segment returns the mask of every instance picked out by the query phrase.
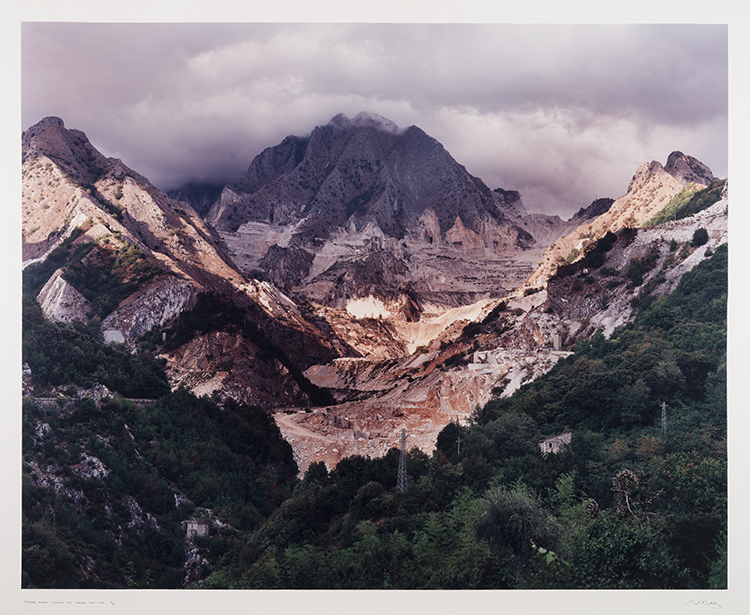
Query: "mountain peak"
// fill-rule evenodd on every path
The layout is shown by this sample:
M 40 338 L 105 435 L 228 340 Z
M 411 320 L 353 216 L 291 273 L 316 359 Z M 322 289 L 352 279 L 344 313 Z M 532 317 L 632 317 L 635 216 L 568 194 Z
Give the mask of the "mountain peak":
M 344 114 L 340 113 L 333 117 L 329 123 L 336 128 L 344 129 L 355 128 L 372 128 L 395 135 L 403 132 L 395 123 L 388 119 L 375 113 L 369 112 L 360 112 L 354 118 L 350 119 Z
M 665 173 L 671 176 L 683 186 L 692 183 L 707 185 L 717 179 L 709 167 L 694 157 L 685 154 L 679 151 L 673 151 L 668 157 L 664 166 L 658 161 L 644 162 L 638 168 L 628 188 L 628 192 L 630 192 L 658 173 Z
M 64 123 L 62 119 L 56 116 L 47 116 L 29 128 L 26 132 L 31 131 L 40 132 L 46 129 L 51 126 L 57 126 L 64 127 Z
M 216 201 L 207 216 L 208 221 L 222 231 L 234 232 L 246 222 L 269 224 L 297 224 L 294 233 L 297 241 L 307 242 L 327 239 L 334 231 L 351 227 L 358 233 L 372 223 L 387 236 L 399 239 L 410 233 L 420 234 L 423 214 L 428 210 L 433 212 L 442 234 L 452 228 L 458 214 L 466 228 L 476 233 L 480 231 L 485 218 L 499 216 L 492 194 L 482 182 L 468 174 L 437 141 L 415 126 L 402 130 L 393 122 L 375 113 L 361 112 L 351 119 L 342 113 L 334 116 L 328 125 L 316 127 L 308 139 L 288 137 L 276 147 L 268 148 L 253 160 L 247 172 Z
M 52 127 L 64 128 L 64 123 L 61 118 L 54 116 L 48 116 L 31 126 L 25 131 L 22 134 L 22 144 L 23 150 L 27 149 L 33 139 L 47 130 Z
M 675 150 L 668 156 L 666 164 L 668 168 L 674 166 L 677 160 L 685 156 L 681 151 Z
M 22 133 L 22 161 L 33 160 L 43 156 L 53 160 L 67 175 L 84 186 L 89 184 L 90 174 L 100 176 L 106 164 L 106 158 L 92 146 L 87 137 L 82 131 L 66 128 L 62 119 L 54 116 L 49 116 L 36 123 Z
M 713 174 L 708 166 L 691 156 L 686 155 L 679 151 L 673 151 L 668 157 L 664 170 L 675 178 L 684 183 L 697 183 L 707 185 L 717 179 Z

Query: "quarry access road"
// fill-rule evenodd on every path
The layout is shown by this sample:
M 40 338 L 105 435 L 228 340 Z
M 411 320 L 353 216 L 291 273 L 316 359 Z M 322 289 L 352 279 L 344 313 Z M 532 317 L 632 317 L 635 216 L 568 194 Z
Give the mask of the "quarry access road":
M 301 426 L 293 420 L 294 414 L 288 414 L 281 412 L 275 414 L 274 417 L 283 435 L 293 435 L 302 438 L 309 438 L 331 443 L 339 440 L 334 437 L 320 434 L 307 429 Z

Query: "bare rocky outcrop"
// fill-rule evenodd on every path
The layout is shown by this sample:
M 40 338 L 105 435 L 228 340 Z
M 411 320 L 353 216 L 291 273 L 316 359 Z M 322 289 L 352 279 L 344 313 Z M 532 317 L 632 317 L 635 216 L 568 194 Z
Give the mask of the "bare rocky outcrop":
M 298 241 L 306 243 L 311 239 L 325 239 L 336 229 L 352 223 L 358 232 L 372 221 L 388 236 L 400 239 L 409 233 L 423 212 L 431 208 L 437 217 L 441 233 L 447 232 L 454 225 L 457 210 L 466 228 L 476 232 L 481 219 L 493 215 L 494 203 L 489 189 L 455 162 L 439 143 L 414 126 L 401 130 L 384 118 L 370 114 L 362 114 L 350 119 L 340 113 L 325 126 L 316 127 L 308 138 L 289 137 L 278 146 L 266 150 L 253 161 L 245 176 L 230 186 L 230 190 L 210 212 L 207 219 L 222 231 L 232 230 L 249 221 L 283 225 L 305 218 L 297 231 Z
M 208 536 L 220 536 L 225 537 L 240 534 L 237 530 L 229 524 L 222 521 L 211 509 L 199 507 L 195 509 L 192 520 L 186 520 L 181 522 L 185 536 L 184 542 L 185 546 L 185 558 L 183 566 L 185 573 L 182 583 L 182 587 L 201 586 L 205 578 L 213 569 L 213 565 L 205 556 L 206 551 L 205 542 L 201 546 L 199 537 L 188 531 L 189 524 L 199 520 L 203 524 Z
M 532 266 L 522 259 L 521 272 L 504 267 L 513 256 L 535 246 L 533 238 L 505 214 L 520 211 L 510 193 L 494 193 L 459 165 L 437 141 L 415 126 L 402 130 L 389 121 L 372 114 L 361 114 L 352 119 L 338 114 L 328 125 L 315 128 L 308 138 L 290 137 L 256 157 L 243 177 L 226 188 L 206 217 L 218 229 L 235 262 L 246 272 L 259 270 L 282 289 L 330 307 L 341 307 L 341 300 L 361 298 L 363 289 L 381 299 L 390 299 L 388 289 L 409 291 L 418 306 L 422 300 L 451 307 L 514 288 L 523 274 L 528 275 Z M 389 272 L 377 289 L 363 283 L 356 289 L 349 281 L 342 290 L 342 276 L 356 279 L 386 260 L 390 260 Z M 481 259 L 491 274 L 486 281 L 475 275 L 471 265 L 463 262 Z M 450 259 L 452 267 L 442 268 L 442 257 Z M 468 286 L 463 278 L 473 278 Z
M 149 529 L 159 530 L 160 528 L 158 521 L 151 513 L 144 511 L 138 501 L 134 498 L 130 496 L 126 496 L 124 502 L 127 507 L 130 517 L 127 526 L 129 529 L 133 529 L 139 532 Z
M 172 352 L 165 353 L 170 381 L 174 388 L 183 386 L 200 396 L 216 396 L 220 399 L 230 398 L 242 403 L 270 408 L 293 405 L 307 405 L 307 398 L 288 370 L 277 360 L 269 360 L 260 350 L 241 335 L 223 331 L 214 331 L 196 337 Z
M 70 466 L 74 475 L 80 478 L 105 478 L 110 472 L 98 458 L 83 452 L 81 456 L 81 461 L 77 464 Z
M 717 179 L 708 166 L 691 156 L 686 155 L 679 151 L 673 151 L 668 158 L 664 170 L 684 184 L 688 184 L 692 183 L 704 185 L 708 185 Z
M 526 212 L 518 192 L 489 189 L 452 159 L 440 144 L 414 126 L 403 131 L 383 118 L 366 114 L 350 119 L 339 115 L 307 137 L 290 137 L 257 157 L 241 179 L 224 189 L 206 218 L 220 230 L 218 235 L 188 204 L 172 200 L 119 161 L 101 156 L 80 131 L 67 130 L 59 118 L 47 118 L 23 134 L 24 264 L 43 258 L 79 227 L 77 242 L 100 241 L 97 249 L 112 250 L 133 243 L 164 272 L 126 298 L 101 324 L 107 339 L 129 343 L 153 327 L 167 325 L 195 305 L 200 292 L 220 297 L 242 312 L 232 323 L 189 332 L 177 348 L 163 351 L 172 385 L 277 410 L 276 420 L 302 471 L 313 461 L 323 460 L 331 467 L 347 455 L 380 456 L 397 443 L 400 429 L 408 430 L 407 444 L 431 453 L 441 428 L 451 421 L 465 421 L 492 397 L 507 396 L 569 354 L 576 339 L 600 327 L 607 335 L 632 317 L 632 300 L 641 293 L 664 294 L 711 249 L 726 241 L 726 200 L 691 218 L 647 230 L 638 228 L 690 182 L 704 185 L 713 178 L 706 166 L 676 151 L 663 166 L 657 162 L 641 164 L 622 198 L 597 200 L 568 220 Z M 599 267 L 549 278 L 575 249 L 580 251 L 607 232 L 616 232 L 619 238 Z M 74 318 L 86 308 L 58 272 L 40 300 L 58 319 Z M 658 253 L 642 285 L 628 288 L 625 272 L 630 261 L 651 249 Z M 339 404 L 304 411 L 312 397 L 310 384 L 330 391 Z M 709 243 L 697 248 L 687 245 L 698 225 L 708 229 Z M 36 426 L 38 439 L 54 436 L 41 423 Z M 680 247 L 673 253 L 668 244 L 673 238 Z
M 168 196 L 176 201 L 181 201 L 190 205 L 199 215 L 204 216 L 208 211 L 219 196 L 223 187 L 215 184 L 202 182 L 192 182 L 178 188 L 167 191 Z
M 570 218 L 568 222 L 580 224 L 590 221 L 607 212 L 611 207 L 615 200 L 611 198 L 596 198 L 587 208 L 582 208 Z
M 53 464 L 41 466 L 34 461 L 27 461 L 23 460 L 23 470 L 28 473 L 29 479 L 32 486 L 52 489 L 57 496 L 61 496 L 66 498 L 73 503 L 74 508 L 77 512 L 81 512 L 88 506 L 89 502 L 82 490 L 73 488 L 69 486 L 69 481 L 59 474 L 60 467 Z
M 581 252 L 586 245 L 608 232 L 614 232 L 620 229 L 640 227 L 668 204 L 670 200 L 689 184 L 694 182 L 697 188 L 703 188 L 716 179 L 707 167 L 695 159 L 678 152 L 673 152 L 668 159 L 669 172 L 657 161 L 641 164 L 632 179 L 625 194 L 614 201 L 606 212 L 594 219 L 578 226 L 571 232 L 550 245 L 546 251 L 538 268 L 523 285 L 521 289 L 543 287 L 549 277 L 558 266 L 574 258 L 575 251 Z
M 269 248 L 258 265 L 266 274 L 274 285 L 284 288 L 291 288 L 298 285 L 309 274 L 314 258 L 312 253 L 297 247 L 281 247 L 274 243 Z
M 50 278 L 38 294 L 37 300 L 44 314 L 48 319 L 59 322 L 86 322 L 90 304 L 88 300 L 69 283 L 63 277 L 63 269 L 58 269 Z
M 143 177 L 117 159 L 105 157 L 92 146 L 82 131 L 66 128 L 60 118 L 46 118 L 23 132 L 22 199 L 22 245 L 24 265 L 44 258 L 77 228 L 84 228 L 83 233 L 76 241 L 81 242 L 99 240 L 114 235 L 141 249 L 151 261 L 202 288 L 220 289 L 238 285 L 244 281 L 242 275 L 234 268 L 213 232 L 189 205 L 172 200 Z
M 183 311 L 191 309 L 195 305 L 197 290 L 192 284 L 172 276 L 164 276 L 131 295 L 113 312 L 102 321 L 101 328 L 106 340 L 118 341 L 124 343 L 132 344 L 139 336 L 155 327 L 161 326 L 179 315 Z

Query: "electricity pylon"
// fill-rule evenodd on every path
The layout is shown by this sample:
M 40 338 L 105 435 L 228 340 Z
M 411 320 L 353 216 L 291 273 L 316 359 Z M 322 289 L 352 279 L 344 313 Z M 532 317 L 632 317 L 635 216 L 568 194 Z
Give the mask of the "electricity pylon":
M 406 450 L 406 433 L 405 429 L 401 429 L 401 440 L 400 455 L 398 471 L 398 488 L 400 493 L 405 493 L 407 486 L 406 459 L 405 460 Z

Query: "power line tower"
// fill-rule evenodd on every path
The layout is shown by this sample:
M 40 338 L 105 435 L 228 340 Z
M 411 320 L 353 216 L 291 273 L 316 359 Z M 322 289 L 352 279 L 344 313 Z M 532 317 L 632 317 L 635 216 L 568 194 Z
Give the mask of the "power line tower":
M 662 401 L 662 411 L 661 415 L 662 423 L 662 430 L 663 434 L 666 434 L 667 422 L 666 403 Z
M 407 484 L 406 461 L 405 457 L 406 453 L 406 433 L 405 429 L 401 429 L 400 455 L 398 473 L 398 488 L 400 493 L 404 493 L 407 488 Z

